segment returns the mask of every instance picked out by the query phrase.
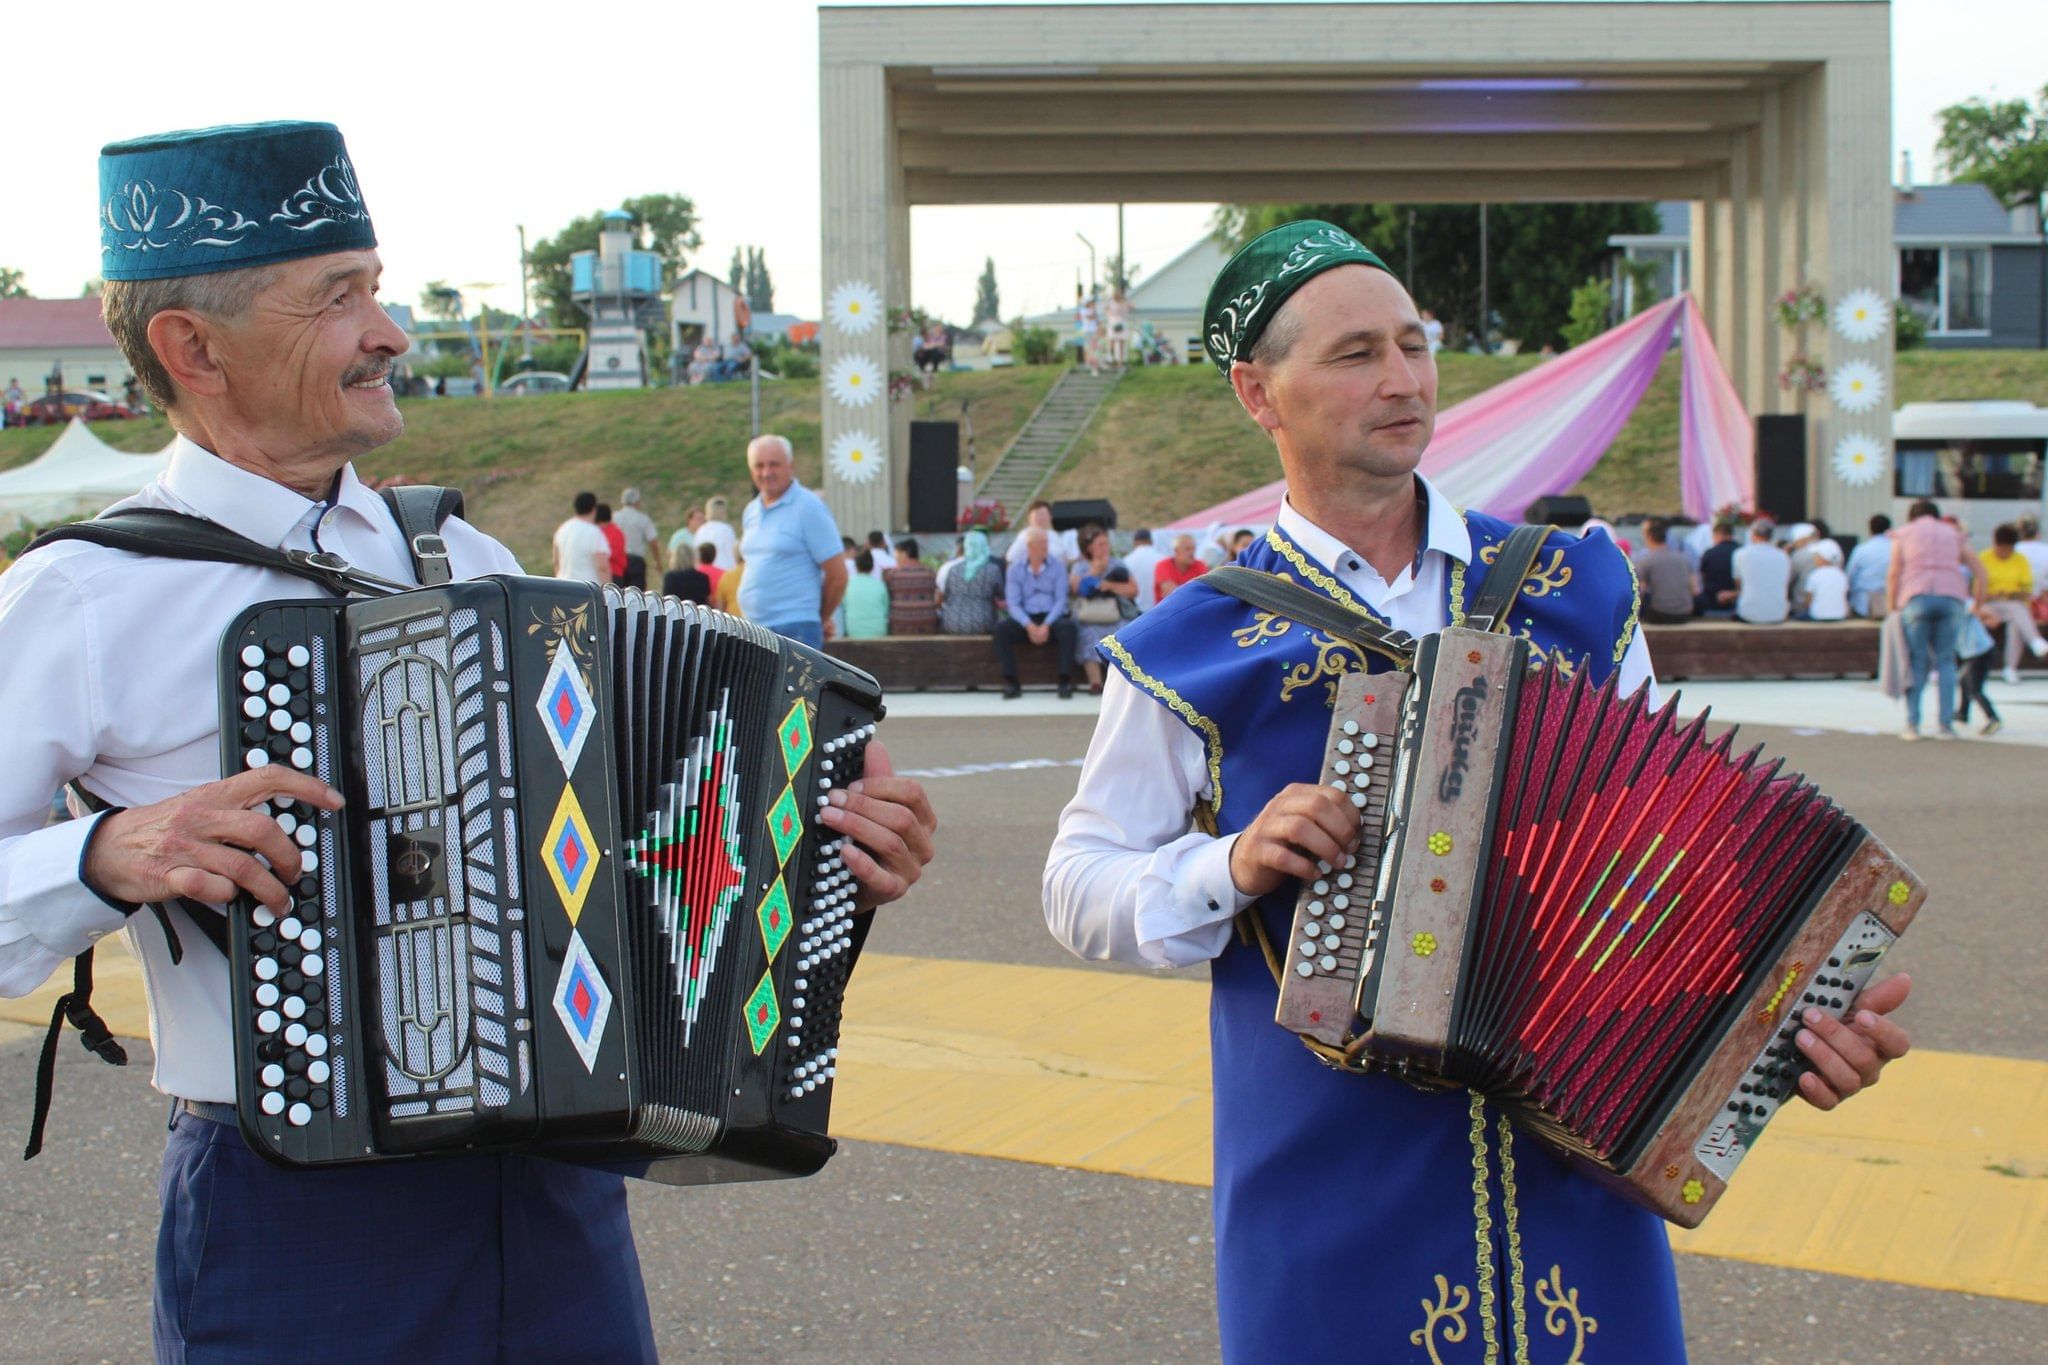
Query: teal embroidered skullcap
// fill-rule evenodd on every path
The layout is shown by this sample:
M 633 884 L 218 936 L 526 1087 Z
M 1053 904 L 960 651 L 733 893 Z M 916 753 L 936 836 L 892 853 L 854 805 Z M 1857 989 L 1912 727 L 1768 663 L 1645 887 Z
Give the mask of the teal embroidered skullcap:
M 99 161 L 102 277 L 110 281 L 149 280 L 201 274 L 376 246 L 376 237 L 341 134 L 331 123 L 270 122 L 171 132 L 106 145 Z
M 1265 232 L 1237 251 L 1219 272 L 1208 295 L 1203 312 L 1203 335 L 1206 352 L 1227 380 L 1233 361 L 1248 359 L 1255 344 L 1292 293 L 1325 270 L 1348 264 L 1360 264 L 1387 271 L 1385 263 L 1341 228 L 1325 221 L 1309 219 L 1291 222 Z

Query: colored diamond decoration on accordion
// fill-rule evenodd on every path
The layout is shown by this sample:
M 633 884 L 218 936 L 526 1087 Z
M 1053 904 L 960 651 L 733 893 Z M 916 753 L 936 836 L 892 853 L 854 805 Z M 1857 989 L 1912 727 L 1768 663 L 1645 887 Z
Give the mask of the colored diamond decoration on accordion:
M 542 685 L 536 708 L 542 719 L 544 728 L 566 774 L 572 774 L 588 736 L 595 727 L 596 710 L 581 671 L 574 663 L 567 639 L 557 645 L 553 661 Z
M 792 787 L 786 787 L 766 817 L 778 857 L 778 865 L 785 865 L 804 834 L 802 816 Z
M 781 1019 L 779 1006 L 770 972 L 765 972 L 745 1005 L 745 1021 L 754 1054 L 759 1055 L 772 1037 Z
M 1427 957 L 1433 954 L 1437 947 L 1437 940 L 1432 933 L 1424 931 L 1413 934 L 1411 942 L 1412 951 L 1419 957 Z
M 1431 834 L 1427 840 L 1427 847 L 1429 852 L 1437 856 L 1444 856 L 1449 854 L 1453 846 L 1453 840 L 1447 832 L 1438 831 Z
M 554 1008 L 587 1071 L 593 1071 L 612 1003 L 612 995 L 578 933 L 572 930 L 562 972 L 553 997 Z
M 800 699 L 795 704 L 777 731 L 787 772 L 792 780 L 812 752 L 813 740 L 807 708 Z
M 1893 905 L 1903 906 L 1911 897 L 1911 887 L 1905 880 L 1896 880 L 1891 885 L 1888 892 L 1888 898 Z
M 779 875 L 757 909 L 757 913 L 768 960 L 772 963 L 790 932 L 792 912 L 784 880 Z
M 542 861 L 573 926 L 577 922 L 594 879 L 594 871 L 602 856 L 573 789 L 565 787 L 545 837 Z
M 1704 1184 L 1698 1178 L 1686 1180 L 1681 1190 L 1681 1197 L 1686 1204 L 1690 1205 L 1699 1203 L 1704 1194 Z

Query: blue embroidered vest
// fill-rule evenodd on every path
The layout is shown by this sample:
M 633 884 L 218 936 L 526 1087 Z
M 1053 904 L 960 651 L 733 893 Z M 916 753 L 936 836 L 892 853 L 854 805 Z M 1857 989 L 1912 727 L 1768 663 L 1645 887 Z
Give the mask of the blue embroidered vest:
M 1278 992 L 1260 948 L 1237 937 L 1211 965 L 1215 1188 L 1220 1326 L 1225 1360 L 1494 1362 L 1683 1361 L 1684 1347 L 1668 1242 L 1661 1220 L 1608 1192 L 1511 1130 L 1498 1111 L 1465 1092 L 1424 1094 L 1384 1075 L 1354 1076 L 1329 1070 L 1272 1019 Z M 1097 647 L 1105 661 L 1173 711 L 1203 743 L 1211 789 L 1196 818 L 1225 836 L 1245 828 L 1285 785 L 1317 781 L 1338 676 L 1391 667 L 1386 660 L 1245 604 L 1196 580 Z M 1602 533 L 1579 539 L 1558 533 L 1542 547 L 1509 615 L 1509 625 L 1563 665 L 1603 679 L 1620 663 L 1636 630 L 1637 595 L 1630 566 Z M 1284 575 L 1361 612 L 1368 608 L 1276 529 L 1238 560 L 1247 567 Z M 1447 573 L 1447 618 L 1459 625 L 1512 526 L 1468 511 L 1474 558 Z M 1286 942 L 1297 886 L 1289 884 L 1255 906 L 1274 942 Z

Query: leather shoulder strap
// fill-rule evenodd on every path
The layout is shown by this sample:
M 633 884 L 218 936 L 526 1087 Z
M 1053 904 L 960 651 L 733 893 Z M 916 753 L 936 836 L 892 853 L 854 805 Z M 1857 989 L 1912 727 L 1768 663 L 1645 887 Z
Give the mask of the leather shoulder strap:
M 1508 625 L 1509 611 L 1543 544 L 1556 527 L 1550 524 L 1517 526 L 1505 540 L 1465 621 L 1466 627 L 1485 632 L 1504 630 Z
M 23 551 L 24 555 L 53 542 L 76 540 L 139 554 L 208 562 L 239 563 L 276 570 L 313 582 L 336 596 L 379 596 L 409 590 L 407 586 L 356 569 L 337 556 L 262 546 L 213 522 L 164 509 L 132 507 L 43 532 Z
M 1198 580 L 1262 610 L 1272 612 L 1393 660 L 1398 666 L 1408 666 L 1417 645 L 1413 637 L 1348 608 L 1285 577 L 1233 564 L 1213 569 Z
M 452 571 L 446 546 L 440 534 L 441 528 L 450 517 L 464 515 L 464 497 L 458 489 L 425 485 L 400 485 L 381 489 L 379 495 L 390 509 L 405 539 L 419 584 L 426 587 L 440 586 L 452 580 Z

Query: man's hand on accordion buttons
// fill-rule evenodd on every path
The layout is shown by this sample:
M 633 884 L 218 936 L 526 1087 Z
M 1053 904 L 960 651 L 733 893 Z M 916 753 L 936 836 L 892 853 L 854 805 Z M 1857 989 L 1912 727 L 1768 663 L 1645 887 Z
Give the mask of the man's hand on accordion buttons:
M 1801 1097 L 1823 1111 L 1835 1108 L 1841 1101 L 1876 1083 L 1885 1064 L 1905 1055 L 1911 1043 L 1905 1029 L 1887 1017 L 1905 1001 L 1911 989 L 1911 977 L 1899 973 L 1865 990 L 1856 1002 L 1856 1009 L 1842 1022 L 1813 1009 L 1807 1011 L 1796 1043 L 1815 1069 L 1799 1076 Z
M 1237 836 L 1229 858 L 1231 877 L 1241 895 L 1259 897 L 1273 891 L 1289 878 L 1311 881 L 1318 873 L 1317 861 L 1335 866 L 1356 844 L 1359 836 L 1359 815 L 1344 792 L 1320 784 L 1296 783 L 1279 792 L 1246 830 Z
M 862 889 L 857 906 L 863 912 L 901 898 L 917 880 L 933 856 L 937 820 L 923 787 L 913 780 L 896 776 L 883 744 L 874 741 L 866 749 L 864 776 L 848 788 L 833 790 L 820 818 L 831 831 L 847 837 L 840 854 Z
M 110 900 L 145 904 L 180 897 L 221 904 L 246 891 L 275 912 L 289 910 L 290 897 L 274 868 L 285 874 L 284 881 L 297 880 L 301 852 L 268 812 L 254 808 L 268 800 L 296 801 L 334 811 L 344 804 L 341 795 L 310 775 L 274 764 L 191 789 L 164 801 L 107 814 L 93 833 L 83 869 L 85 883 Z

